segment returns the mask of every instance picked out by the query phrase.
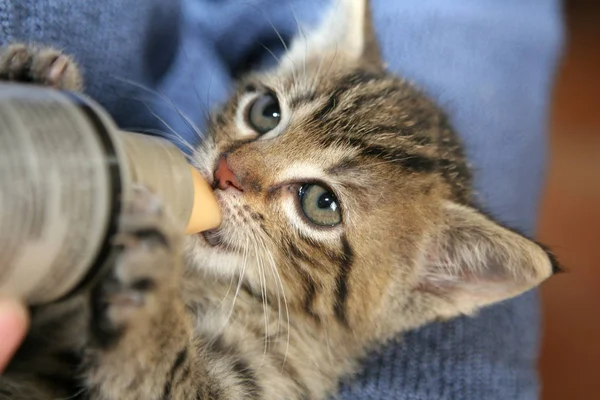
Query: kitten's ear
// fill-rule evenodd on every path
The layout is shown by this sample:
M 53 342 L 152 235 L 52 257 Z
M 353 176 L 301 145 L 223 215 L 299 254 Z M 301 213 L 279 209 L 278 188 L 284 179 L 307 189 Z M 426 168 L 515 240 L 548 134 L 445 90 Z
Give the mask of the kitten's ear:
M 475 209 L 452 203 L 447 203 L 443 206 L 444 220 L 430 236 L 424 248 L 420 270 L 418 289 L 425 294 L 433 296 L 435 300 L 431 305 L 437 309 L 431 311 L 442 317 L 452 317 L 458 314 L 468 314 L 482 307 L 520 294 L 534 287 L 558 270 L 558 265 L 553 256 L 538 244 L 500 225 Z
M 280 67 L 284 69 L 297 68 L 307 61 L 329 59 L 334 62 L 344 62 L 360 60 L 366 61 L 374 66 L 382 66 L 379 50 L 372 25 L 370 5 L 368 0 L 332 0 L 329 10 L 316 26 L 303 28 L 304 34 L 296 37 L 293 41 L 289 50 L 283 59 Z

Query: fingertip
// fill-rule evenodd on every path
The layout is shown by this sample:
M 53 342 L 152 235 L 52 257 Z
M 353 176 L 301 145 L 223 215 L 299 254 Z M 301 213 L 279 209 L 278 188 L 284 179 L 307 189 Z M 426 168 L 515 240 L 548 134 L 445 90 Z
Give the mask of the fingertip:
M 26 307 L 21 303 L 12 299 L 0 298 L 0 372 L 4 369 L 12 356 L 17 349 L 26 334 L 29 323 L 29 316 Z

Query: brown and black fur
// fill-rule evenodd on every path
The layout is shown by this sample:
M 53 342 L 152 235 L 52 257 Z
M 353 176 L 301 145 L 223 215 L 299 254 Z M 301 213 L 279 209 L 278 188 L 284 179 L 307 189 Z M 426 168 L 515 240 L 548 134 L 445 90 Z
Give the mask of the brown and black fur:
M 116 241 L 119 251 L 113 270 L 87 295 L 37 312 L 30 337 L 0 383 L 0 399 L 50 399 L 67 397 L 89 399 L 226 399 L 324 399 L 334 395 L 341 378 L 353 373 L 364 354 L 403 332 L 435 320 L 476 312 L 479 308 L 525 292 L 553 274 L 553 259 L 542 247 L 493 221 L 472 204 L 470 171 L 458 140 L 444 114 L 416 88 L 386 71 L 379 58 L 364 2 L 346 0 L 331 14 L 336 17 L 293 45 L 276 69 L 244 78 L 229 101 L 211 117 L 208 140 L 194 153 L 193 163 L 211 183 L 219 156 L 225 155 L 239 187 L 214 191 L 223 208 L 223 224 L 215 231 L 185 239 L 171 226 L 168 214 L 146 190 L 137 190 L 134 202 L 122 219 L 121 234 Z M 14 45 L 0 53 L 0 78 L 42 83 L 64 89 L 79 89 L 81 82 L 74 62 L 58 52 Z M 342 223 L 333 227 L 314 227 L 304 222 L 297 209 L 298 186 L 313 181 L 332 188 L 342 207 Z M 275 94 L 283 110 L 278 128 L 261 136 L 245 125 L 244 111 L 249 98 L 267 92 Z

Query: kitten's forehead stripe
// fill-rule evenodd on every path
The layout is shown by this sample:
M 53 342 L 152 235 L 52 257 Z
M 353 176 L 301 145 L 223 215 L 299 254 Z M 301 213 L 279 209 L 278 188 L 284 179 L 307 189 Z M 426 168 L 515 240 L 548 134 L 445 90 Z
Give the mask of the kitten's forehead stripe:
M 446 117 L 406 82 L 382 72 L 360 69 L 353 72 L 330 77 L 317 85 L 307 83 L 305 88 L 298 84 L 290 102 L 297 109 L 313 106 L 308 118 L 299 122 L 314 141 L 324 148 L 345 147 L 355 153 L 332 159 L 332 163 L 324 170 L 328 173 L 335 173 L 343 180 L 343 173 L 364 165 L 382 165 L 397 166 L 400 172 L 431 174 L 436 173 L 448 184 L 456 200 L 463 201 L 468 199 L 471 176 L 459 143 L 452 132 Z
M 366 158 L 375 158 L 385 162 L 394 163 L 411 172 L 433 172 L 436 168 L 437 161 L 432 158 L 418 153 L 414 151 L 410 152 L 401 148 L 391 148 L 381 145 L 371 144 L 366 141 L 356 138 L 348 137 L 343 139 L 343 143 L 356 149 L 359 154 Z M 349 169 L 363 164 L 362 160 L 346 158 L 329 169 L 329 171 Z M 320 144 L 325 147 L 330 146 L 339 145 L 340 139 L 334 136 L 323 136 L 320 140 Z
M 334 165 L 330 167 L 326 170 L 326 173 L 332 175 L 336 175 L 347 171 L 353 169 L 360 167 L 363 163 L 356 157 L 345 157 Z
M 336 107 L 339 102 L 338 98 L 339 94 L 335 92 L 329 96 L 321 108 L 318 109 L 313 115 L 313 122 L 321 123 Z
M 384 75 L 380 73 L 374 73 L 363 70 L 358 70 L 358 71 L 342 77 L 337 84 L 335 90 L 327 96 L 327 98 L 322 107 L 316 112 L 313 117 L 315 121 L 320 121 L 327 117 L 340 103 L 340 97 L 345 93 L 358 85 L 370 82 L 377 79 L 381 79 Z M 307 96 L 300 96 L 298 98 L 304 98 Z M 298 100 L 293 103 L 299 104 Z M 314 93 L 311 97 L 315 98 Z
M 347 84 L 346 88 L 350 88 L 357 85 L 367 83 L 372 81 L 379 80 L 386 77 L 385 73 L 378 71 L 371 71 L 360 69 L 346 75 L 341 79 L 342 83 L 346 83 Z
M 426 173 L 434 171 L 436 167 L 436 160 L 426 156 L 421 155 L 415 152 L 411 153 L 401 149 L 397 149 L 390 151 L 384 147 L 375 145 L 368 145 L 361 149 L 361 154 L 367 157 L 373 157 L 398 164 L 404 169 L 413 172 L 422 172 Z

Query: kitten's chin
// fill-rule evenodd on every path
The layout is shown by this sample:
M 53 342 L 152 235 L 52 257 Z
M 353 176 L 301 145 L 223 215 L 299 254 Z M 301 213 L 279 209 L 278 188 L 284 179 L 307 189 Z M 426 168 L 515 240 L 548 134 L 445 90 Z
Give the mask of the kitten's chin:
M 212 273 L 216 275 L 229 276 L 235 272 L 240 261 L 240 256 L 233 252 L 231 252 L 219 245 L 215 246 L 209 243 L 207 239 L 201 234 L 196 234 L 188 237 L 185 248 L 185 254 L 188 267 Z

